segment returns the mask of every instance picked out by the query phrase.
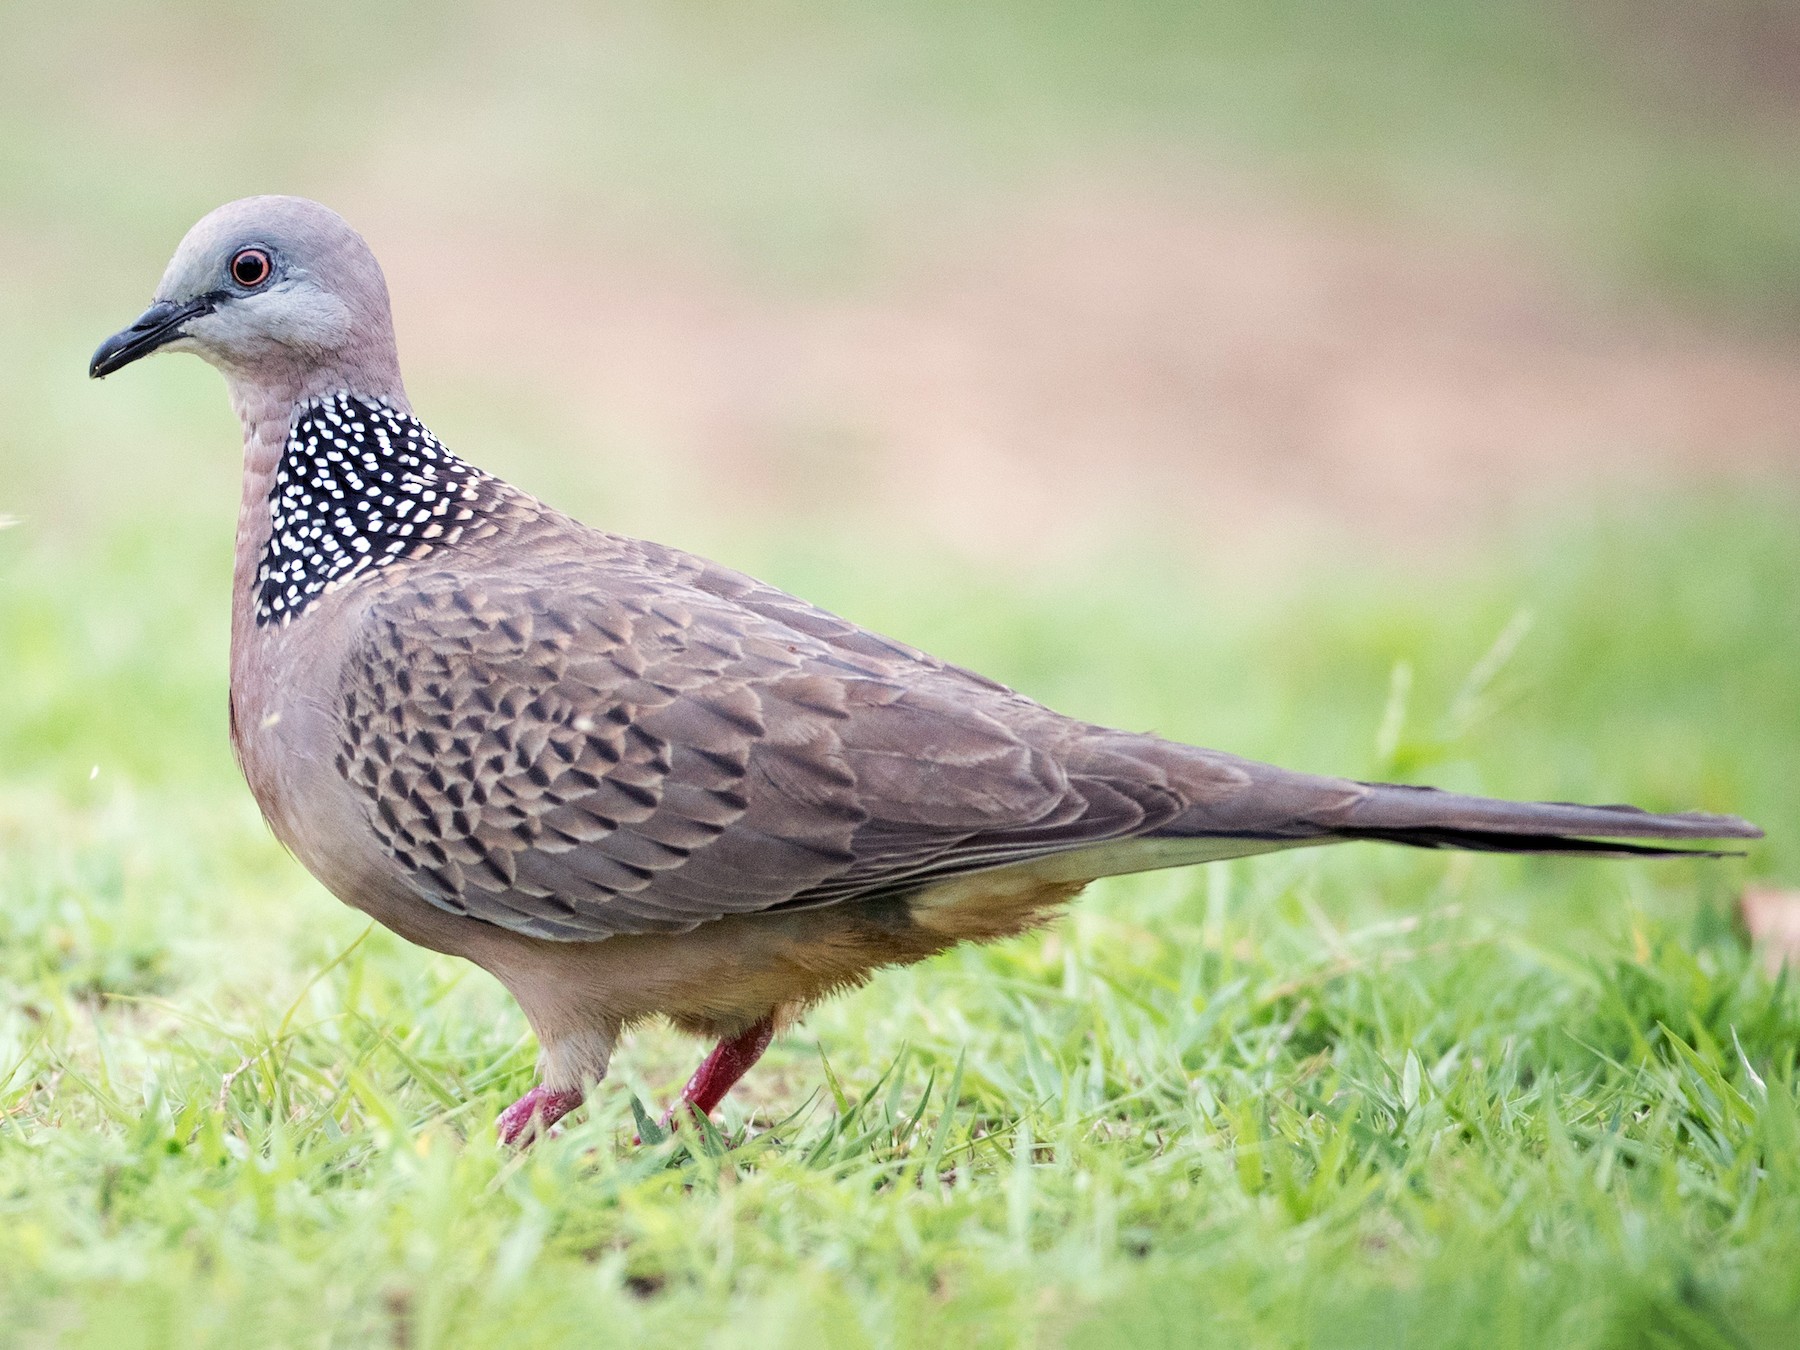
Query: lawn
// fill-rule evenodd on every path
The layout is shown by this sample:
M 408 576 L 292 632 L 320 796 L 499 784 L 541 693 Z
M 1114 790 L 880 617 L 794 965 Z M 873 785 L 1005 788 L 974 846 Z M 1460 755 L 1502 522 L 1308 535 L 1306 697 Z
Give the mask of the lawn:
M 1627 387 L 1654 410 L 1691 365 L 1726 411 L 1788 406 L 1800 223 L 1792 90 L 1663 5 L 1558 7 L 1402 0 L 944 4 L 622 5 L 527 23 L 495 3 L 246 9 L 82 1 L 9 10 L 0 65 L 0 841 L 0 1344 L 91 1347 L 976 1346 L 1790 1346 L 1800 1314 L 1800 990 L 1750 946 L 1734 915 L 1745 882 L 1800 886 L 1800 497 L 1788 458 L 1756 469 L 1730 437 L 1632 456 L 1594 433 L 1611 478 L 1462 470 L 1495 512 L 1426 529 L 1357 500 L 1331 519 L 1237 516 L 1204 467 L 1243 458 L 1260 484 L 1300 485 L 1310 463 L 1278 440 L 1203 446 L 1126 502 L 1167 499 L 1153 527 L 1114 515 L 1066 547 L 1019 554 L 934 531 L 868 467 L 902 453 L 825 401 L 738 480 L 667 428 L 606 410 L 528 356 L 577 349 L 563 370 L 653 386 L 628 345 L 581 347 L 618 318 L 752 313 L 766 328 L 695 328 L 706 397 L 761 407 L 727 334 L 819 321 L 825 347 L 906 289 L 907 269 L 1061 183 L 1176 186 L 1185 211 L 1222 180 L 1281 203 L 1273 218 L 1369 229 L 1528 256 L 1615 322 L 1597 360 L 1624 371 L 1674 323 L 1703 334 L 1699 357 Z M 595 521 L 699 549 L 1079 715 L 1310 769 L 1522 796 L 1741 812 L 1770 830 L 1742 859 L 1648 863 L 1452 856 L 1357 845 L 1102 883 L 1042 933 L 892 973 L 821 1007 L 775 1046 L 707 1130 L 634 1145 L 705 1049 L 659 1027 L 635 1033 L 587 1109 L 524 1155 L 496 1146 L 492 1118 L 532 1083 L 535 1045 L 511 1000 L 482 972 L 404 945 L 328 897 L 268 836 L 229 756 L 224 681 L 237 433 L 214 373 L 172 358 L 90 386 L 85 355 L 137 311 L 180 230 L 219 199 L 271 188 L 327 197 L 391 240 L 401 334 L 417 405 L 452 447 Z M 1441 301 L 1489 316 L 1528 370 L 1561 371 L 1579 322 L 1488 303 L 1480 285 Z M 1155 398 L 1194 370 L 1127 343 L 1119 367 Z M 971 291 L 1003 337 L 1058 321 L 1006 294 Z M 637 304 L 675 255 L 717 284 Z M 1767 23 L 1766 50 L 1800 38 L 1761 0 L 1730 0 L 1719 13 Z M 969 476 L 999 526 L 1011 485 Z M 1378 343 L 1377 322 L 1324 351 Z
M 1102 884 L 1044 934 L 892 974 L 821 1009 L 779 1045 L 710 1134 L 633 1147 L 633 1101 L 665 1102 L 699 1048 L 646 1032 L 576 1125 L 520 1157 L 493 1144 L 491 1117 L 531 1083 L 533 1048 L 522 1019 L 487 977 L 366 929 L 284 859 L 257 822 L 222 744 L 217 539 L 168 537 L 89 555 L 0 534 L 11 585 L 0 600 L 0 641 L 16 663 L 0 734 L 10 784 L 0 803 L 0 948 L 8 994 L 0 1032 L 0 1253 L 9 1336 L 25 1344 L 533 1345 L 577 1336 L 624 1344 L 1040 1344 L 1779 1345 L 1790 1340 L 1800 1225 L 1800 992 L 1765 974 L 1732 923 L 1733 895 L 1747 874 L 1795 875 L 1791 766 L 1800 754 L 1800 548 L 1789 503 L 1662 503 L 1538 533 L 1426 585 L 1381 571 L 1298 584 L 1276 604 L 1234 605 L 1201 580 L 1135 560 L 1111 578 L 987 586 L 953 612 L 927 601 L 959 577 L 829 549 L 743 559 L 888 628 L 994 671 L 1070 709 L 1323 769 L 1424 777 L 1503 792 L 1741 810 L 1774 828 L 1748 861 L 1625 863 L 1449 857 L 1359 846 Z

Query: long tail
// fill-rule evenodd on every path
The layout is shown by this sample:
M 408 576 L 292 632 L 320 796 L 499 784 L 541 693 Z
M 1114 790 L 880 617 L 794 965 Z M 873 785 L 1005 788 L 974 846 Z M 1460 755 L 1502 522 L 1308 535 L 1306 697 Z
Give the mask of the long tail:
M 1627 804 L 1595 806 L 1548 802 L 1519 802 L 1461 795 L 1430 788 L 1383 784 L 1360 784 L 1369 794 L 1344 812 L 1341 822 L 1331 824 L 1329 833 L 1338 838 L 1376 840 L 1416 847 L 1508 853 L 1577 854 L 1609 856 L 1672 855 L 1729 856 L 1732 850 L 1700 849 L 1620 841 L 1751 839 L 1761 837 L 1764 831 L 1739 817 L 1692 812 L 1658 815 Z
M 1262 840 L 1269 847 L 1365 839 L 1418 847 L 1498 852 L 1629 856 L 1675 854 L 1725 856 L 1730 851 L 1620 841 L 1753 839 L 1763 836 L 1758 827 L 1738 817 L 1694 812 L 1657 814 L 1632 806 L 1510 801 L 1464 795 L 1427 787 L 1361 782 L 1303 774 L 1215 752 L 1182 747 L 1179 763 L 1168 764 L 1192 805 L 1150 836 L 1163 839 Z

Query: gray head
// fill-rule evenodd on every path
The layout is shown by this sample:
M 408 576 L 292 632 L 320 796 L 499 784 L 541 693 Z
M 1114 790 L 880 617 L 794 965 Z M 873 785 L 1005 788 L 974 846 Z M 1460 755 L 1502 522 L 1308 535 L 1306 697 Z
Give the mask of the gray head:
M 133 325 L 103 342 L 91 361 L 90 375 L 99 379 L 156 350 L 191 351 L 221 370 L 234 385 L 261 387 L 297 397 L 344 388 L 367 395 L 402 398 L 385 278 L 367 244 L 339 215 L 319 203 L 297 197 L 261 196 L 232 201 L 202 218 L 180 243 L 155 293 L 154 302 Z

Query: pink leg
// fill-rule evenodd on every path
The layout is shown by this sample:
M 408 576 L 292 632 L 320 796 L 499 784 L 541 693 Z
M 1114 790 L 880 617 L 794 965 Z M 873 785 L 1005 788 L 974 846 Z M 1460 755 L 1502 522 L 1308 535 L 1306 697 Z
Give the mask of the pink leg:
M 684 1106 L 703 1116 L 710 1114 L 745 1073 L 756 1063 L 770 1043 L 774 1031 L 773 1018 L 765 1016 L 739 1035 L 721 1041 L 697 1070 L 683 1090 L 679 1104 L 664 1115 L 662 1123 L 665 1127 L 673 1120 L 676 1110 Z
M 583 1094 L 578 1090 L 554 1091 L 539 1084 L 500 1114 L 497 1121 L 497 1128 L 501 1142 L 507 1145 L 529 1144 L 533 1139 L 548 1133 L 552 1125 L 583 1102 Z

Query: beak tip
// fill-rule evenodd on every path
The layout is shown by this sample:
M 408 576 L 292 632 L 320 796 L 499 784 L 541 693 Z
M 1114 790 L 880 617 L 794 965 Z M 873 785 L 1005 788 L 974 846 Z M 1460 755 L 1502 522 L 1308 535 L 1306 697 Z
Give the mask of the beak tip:
M 126 334 L 122 333 L 106 340 L 94 353 L 89 362 L 87 372 L 90 379 L 98 380 L 116 372 L 122 365 L 127 364 L 134 356 L 147 354 L 143 351 L 130 352 Z
M 160 301 L 152 304 L 132 326 L 106 339 L 94 353 L 87 371 L 91 379 L 102 379 L 183 335 L 182 324 L 189 319 L 212 312 L 217 296 L 209 295 L 183 302 Z

